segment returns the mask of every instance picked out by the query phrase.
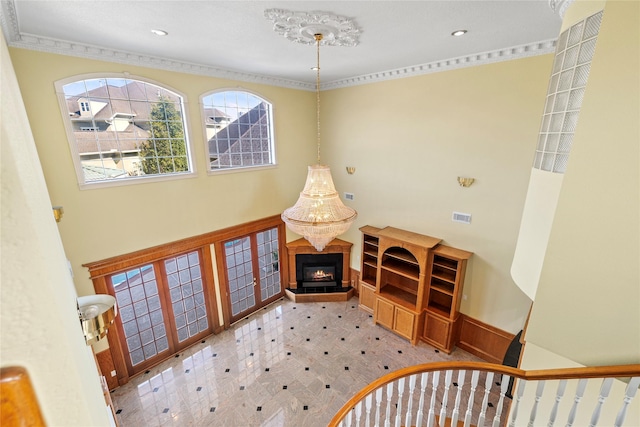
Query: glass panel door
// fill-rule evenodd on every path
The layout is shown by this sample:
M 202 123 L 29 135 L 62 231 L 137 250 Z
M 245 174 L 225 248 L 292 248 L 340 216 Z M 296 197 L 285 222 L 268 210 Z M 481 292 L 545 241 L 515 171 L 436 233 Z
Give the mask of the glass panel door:
M 260 287 L 261 301 L 265 302 L 273 297 L 282 293 L 282 288 L 280 278 L 280 274 L 278 228 L 272 228 L 272 229 L 256 233 L 258 249 L 258 260 L 260 267 Z
M 111 284 L 115 293 L 119 311 L 119 317 L 124 333 L 125 348 L 129 351 L 129 359 L 126 364 L 134 369 L 138 365 L 148 362 L 152 363 L 161 356 L 169 354 L 169 341 L 165 324 L 165 317 L 163 311 L 153 264 L 149 264 L 111 276 Z
M 224 249 L 226 269 L 226 282 L 228 287 L 229 303 L 231 315 L 231 323 L 253 312 L 283 295 L 284 291 L 281 284 L 279 246 L 279 229 L 276 227 L 224 242 Z
M 248 236 L 243 238 L 230 241 L 224 243 L 228 284 L 232 318 L 242 317 L 243 313 L 252 311 L 256 304 L 255 291 L 256 282 L 253 271 L 253 256 L 251 248 L 251 240 Z
M 208 330 L 209 326 L 207 315 L 199 256 L 198 252 L 192 252 L 187 254 L 165 260 L 164 264 L 166 273 L 178 342 L 182 342 Z
M 204 286 L 200 253 L 198 250 L 165 259 L 110 276 L 110 283 L 117 301 L 119 312 L 116 322 L 120 322 L 121 332 L 120 336 L 129 374 L 133 375 L 192 344 L 213 332 L 208 316 L 209 310 Z

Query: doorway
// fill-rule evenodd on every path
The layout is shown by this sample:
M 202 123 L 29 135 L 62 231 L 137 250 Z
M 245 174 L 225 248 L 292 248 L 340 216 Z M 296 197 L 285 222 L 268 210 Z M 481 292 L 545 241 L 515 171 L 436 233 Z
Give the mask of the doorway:
M 225 241 L 221 244 L 224 254 L 224 273 L 230 324 L 235 322 L 276 300 L 284 295 L 284 289 L 282 285 L 280 262 L 280 231 L 281 227 L 272 227 L 267 229 L 240 236 Z

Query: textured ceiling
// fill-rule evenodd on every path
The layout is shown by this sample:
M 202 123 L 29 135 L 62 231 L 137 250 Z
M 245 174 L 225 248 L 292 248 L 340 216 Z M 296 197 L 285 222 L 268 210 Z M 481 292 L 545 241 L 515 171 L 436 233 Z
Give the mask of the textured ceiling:
M 140 0 L 136 1 L 98 0 L 85 1 L 35 0 L 2 0 L 2 24 L 4 33 L 10 46 L 144 65 L 308 89 L 314 86 L 316 56 L 315 47 L 292 42 L 273 31 L 273 22 L 265 17 L 265 10 L 273 8 L 304 12 L 324 11 L 350 18 L 360 30 L 358 46 L 353 47 L 322 46 L 321 51 L 321 79 L 324 87 L 336 87 L 462 66 L 551 52 L 562 21 L 546 0 L 353 1 L 163 1 Z M 152 34 L 150 29 L 161 29 L 170 33 L 163 38 Z M 452 37 L 451 32 L 464 28 L 469 32 L 461 37 Z

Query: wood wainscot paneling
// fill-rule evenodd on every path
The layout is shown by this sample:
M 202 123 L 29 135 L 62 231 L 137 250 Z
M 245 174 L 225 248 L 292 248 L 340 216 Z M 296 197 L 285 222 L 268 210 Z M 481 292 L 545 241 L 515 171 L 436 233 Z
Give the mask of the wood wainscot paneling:
M 111 351 L 108 349 L 95 354 L 96 362 L 97 362 L 100 372 L 105 379 L 109 390 L 114 390 L 120 385 L 118 379 L 117 374 L 112 376 L 112 372 L 115 373 L 116 369 L 112 356 Z
M 502 364 L 506 351 L 515 335 L 462 314 L 460 322 L 459 337 L 457 344 L 458 347 L 490 363 Z
M 356 296 L 357 295 L 359 295 L 359 287 L 360 289 L 359 283 L 360 273 L 357 269 L 350 268 L 350 275 L 349 273 L 351 287 L 352 286 L 354 288 Z

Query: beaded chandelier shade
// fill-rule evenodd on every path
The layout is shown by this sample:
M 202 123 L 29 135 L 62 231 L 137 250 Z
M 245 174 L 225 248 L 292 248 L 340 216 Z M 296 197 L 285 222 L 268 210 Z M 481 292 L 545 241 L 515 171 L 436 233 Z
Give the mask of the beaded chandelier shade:
M 321 251 L 336 237 L 346 232 L 357 216 L 357 212 L 353 209 L 344 205 L 340 199 L 338 193 L 335 188 L 329 167 L 320 164 L 320 64 L 319 55 L 320 41 L 324 38 L 322 34 L 318 33 L 314 35 L 317 48 L 316 86 L 317 118 L 317 156 L 318 164 L 308 167 L 308 173 L 305 185 L 296 204 L 283 212 L 281 218 L 292 231 L 302 236 L 310 242 L 316 250 Z

